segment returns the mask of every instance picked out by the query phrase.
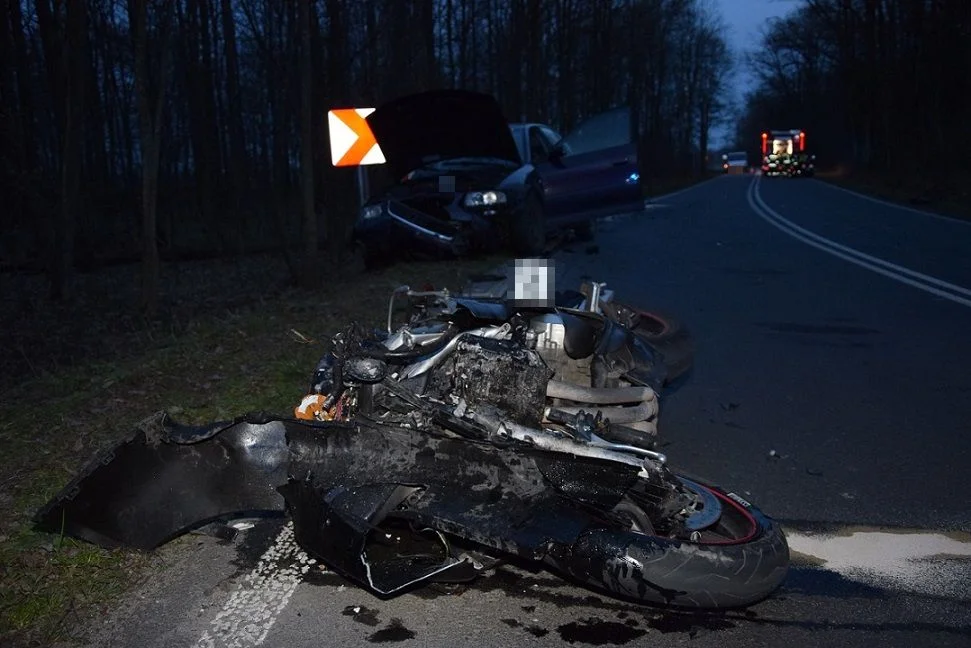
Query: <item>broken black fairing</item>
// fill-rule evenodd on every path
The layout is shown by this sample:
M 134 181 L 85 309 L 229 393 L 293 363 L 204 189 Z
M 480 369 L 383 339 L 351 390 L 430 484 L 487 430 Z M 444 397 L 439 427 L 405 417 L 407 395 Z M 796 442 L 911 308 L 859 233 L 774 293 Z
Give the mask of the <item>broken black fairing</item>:
M 299 546 L 339 573 L 381 596 L 391 596 L 410 586 L 428 580 L 466 580 L 475 575 L 470 562 L 450 545 L 448 537 L 463 539 L 496 551 L 540 560 L 551 545 L 570 547 L 598 518 L 597 511 L 610 511 L 637 477 L 635 468 L 546 455 L 520 446 L 500 447 L 491 443 L 361 419 L 355 423 L 313 422 L 253 415 L 204 427 L 182 426 L 163 414 L 147 421 L 117 447 L 88 464 L 81 474 L 39 511 L 35 519 L 40 530 L 70 535 L 107 547 L 125 546 L 148 550 L 207 522 L 250 514 L 291 513 Z
M 501 448 L 489 443 L 382 424 L 362 418 L 355 425 L 328 423 L 325 431 L 287 422 L 291 456 L 288 483 L 281 488 L 294 522 L 295 535 L 300 546 L 340 574 L 385 597 L 425 580 L 456 579 L 456 573 L 471 566 L 449 545 L 447 535 L 501 552 L 541 560 L 551 543 L 568 547 L 597 519 L 589 510 L 611 510 L 636 478 L 636 469 L 613 465 L 586 466 L 572 458 L 557 459 L 520 447 Z M 385 552 L 383 561 L 374 547 L 381 538 L 403 545 L 425 547 L 421 552 Z M 597 471 L 597 488 L 591 491 L 591 470 Z M 432 550 L 436 536 L 440 539 L 440 554 Z
M 93 460 L 59 493 L 36 514 L 35 523 L 40 530 L 77 537 L 105 547 L 126 546 L 144 550 L 152 549 L 179 535 L 213 520 L 249 514 L 282 513 L 284 501 L 275 488 L 286 480 L 287 456 L 284 421 L 259 414 L 253 414 L 230 421 L 199 427 L 180 425 L 162 412 L 140 424 L 134 433 L 112 449 Z

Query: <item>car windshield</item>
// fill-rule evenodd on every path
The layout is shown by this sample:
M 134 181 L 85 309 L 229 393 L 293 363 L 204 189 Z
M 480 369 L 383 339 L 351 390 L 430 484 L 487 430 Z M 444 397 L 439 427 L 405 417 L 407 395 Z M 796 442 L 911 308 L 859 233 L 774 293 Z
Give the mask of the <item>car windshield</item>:
M 628 107 L 620 107 L 599 114 L 584 122 L 564 139 L 564 143 L 571 154 L 579 154 L 623 145 L 631 142 L 631 116 Z
M 510 125 L 509 127 L 521 159 L 523 160 L 527 159 L 527 152 L 525 149 L 524 137 L 525 127 L 522 125 Z

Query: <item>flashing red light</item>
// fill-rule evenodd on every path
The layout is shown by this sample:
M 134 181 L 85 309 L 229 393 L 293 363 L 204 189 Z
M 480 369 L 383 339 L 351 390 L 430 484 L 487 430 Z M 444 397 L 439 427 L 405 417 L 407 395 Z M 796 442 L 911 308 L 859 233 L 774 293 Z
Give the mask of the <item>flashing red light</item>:
M 764 132 L 762 134 L 762 152 L 763 156 L 766 154 L 767 150 L 767 143 L 768 133 Z
M 800 150 L 801 152 L 805 150 L 805 134 L 804 132 L 800 132 L 799 136 L 800 146 Z

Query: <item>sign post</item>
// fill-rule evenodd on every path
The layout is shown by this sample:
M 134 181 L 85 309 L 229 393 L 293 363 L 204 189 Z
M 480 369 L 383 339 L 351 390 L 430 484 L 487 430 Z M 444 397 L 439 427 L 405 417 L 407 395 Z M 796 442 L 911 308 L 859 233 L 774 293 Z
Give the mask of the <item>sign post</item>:
M 368 178 L 365 165 L 386 163 L 385 157 L 367 123 L 365 118 L 376 109 L 373 108 L 349 108 L 328 111 L 328 121 L 332 163 L 334 167 L 349 166 L 357 166 L 357 179 L 360 207 L 368 199 Z
M 365 167 L 362 165 L 357 168 L 357 175 L 359 195 L 359 208 L 363 208 L 364 205 L 368 197 L 368 176 Z

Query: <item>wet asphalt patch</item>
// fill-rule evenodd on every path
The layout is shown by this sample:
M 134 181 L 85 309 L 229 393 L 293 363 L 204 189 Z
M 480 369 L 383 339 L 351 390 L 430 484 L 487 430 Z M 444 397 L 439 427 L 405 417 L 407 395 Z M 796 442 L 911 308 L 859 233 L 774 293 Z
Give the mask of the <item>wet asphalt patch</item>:
M 365 607 L 365 606 L 355 605 L 357 606 L 346 606 L 341 614 L 344 616 L 349 616 L 355 621 L 364 625 L 371 626 L 376 626 L 379 624 L 378 615 L 378 610 Z
M 415 638 L 416 633 L 406 628 L 401 620 L 393 617 L 387 626 L 368 636 L 367 640 L 372 643 L 385 643 L 400 642 Z
M 794 560 L 785 583 L 769 600 L 784 601 L 791 597 L 869 600 L 886 599 L 898 588 L 920 596 L 932 596 L 955 576 L 942 579 L 952 563 L 967 567 L 971 553 L 971 537 L 964 533 L 935 533 L 914 529 L 894 530 L 794 522 L 784 524 Z M 754 610 L 700 612 L 665 610 L 619 599 L 582 589 L 550 572 L 513 561 L 499 566 L 468 584 L 430 584 L 401 595 L 428 600 L 460 595 L 468 591 L 503 593 L 506 597 L 524 599 L 520 614 L 495 620 L 538 639 L 555 633 L 565 643 L 597 646 L 629 644 L 651 633 L 682 634 L 689 638 L 734 628 L 741 623 L 780 625 L 806 625 L 802 622 L 760 617 Z M 293 542 L 291 525 L 282 519 L 262 520 L 239 535 L 235 542 L 237 574 L 232 578 L 244 584 L 216 617 L 199 643 L 214 637 L 244 639 L 242 645 L 258 645 L 298 585 L 344 588 L 358 587 L 306 557 Z M 341 613 L 354 622 L 375 630 L 366 637 L 369 643 L 394 643 L 412 640 L 418 635 L 395 616 L 383 622 L 380 609 L 348 604 Z M 587 616 L 559 625 L 544 623 L 543 607 L 584 610 Z M 251 618 L 255 609 L 268 622 L 257 629 L 257 637 L 238 624 L 245 618 Z M 877 544 L 884 549 L 871 556 L 867 551 Z

